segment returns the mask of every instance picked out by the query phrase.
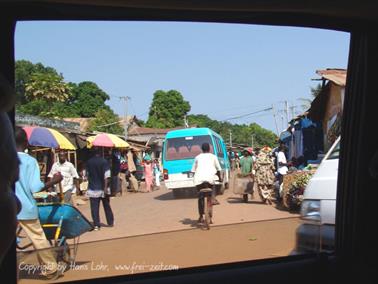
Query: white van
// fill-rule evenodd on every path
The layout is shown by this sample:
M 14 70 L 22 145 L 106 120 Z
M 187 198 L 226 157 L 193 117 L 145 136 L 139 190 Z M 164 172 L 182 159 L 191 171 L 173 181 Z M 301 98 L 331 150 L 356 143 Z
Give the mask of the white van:
M 314 175 L 309 182 L 304 192 L 304 198 L 301 207 L 301 215 L 302 223 L 297 230 L 296 235 L 296 253 L 309 252 L 334 251 L 335 229 L 336 199 L 339 157 L 340 143 L 340 136 L 334 143 L 323 159 L 319 167 Z

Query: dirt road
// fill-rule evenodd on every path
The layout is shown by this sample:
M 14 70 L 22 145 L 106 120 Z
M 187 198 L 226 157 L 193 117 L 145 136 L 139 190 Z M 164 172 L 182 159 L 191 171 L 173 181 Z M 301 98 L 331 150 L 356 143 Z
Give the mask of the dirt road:
M 190 195 L 186 198 L 175 199 L 170 191 L 163 188 L 151 193 L 127 193 L 120 197 L 116 197 L 111 200 L 116 222 L 114 228 L 104 227 L 99 231 L 88 232 L 81 237 L 76 263 L 71 263 L 64 275 L 58 282 L 144 272 L 152 272 L 157 270 L 172 269 L 222 263 L 289 255 L 295 244 L 295 230 L 299 224 L 298 215 L 263 204 L 257 199 L 244 204 L 240 197 L 233 195 L 232 190 L 227 190 L 224 195 L 217 197 L 221 204 L 214 207 L 214 224 L 209 231 L 197 227 L 197 199 Z M 46 281 L 38 279 L 37 275 L 28 272 L 20 267 L 20 283 L 46 283 Z M 37 264 L 35 252 L 27 255 L 19 254 L 19 263 Z M 90 220 L 89 204 L 78 207 Z M 103 213 L 100 220 L 105 220 Z
M 183 197 L 178 199 L 174 198 L 172 192 L 163 187 L 161 189 L 148 193 L 127 193 L 120 197 L 114 197 L 111 201 L 111 205 L 114 212 L 116 225 L 112 228 L 104 227 L 99 231 L 87 233 L 82 236 L 80 241 L 83 242 L 139 235 L 176 230 L 189 229 L 196 227 L 198 217 L 197 200 L 195 194 L 188 192 Z M 296 217 L 299 215 L 290 213 L 285 210 L 280 210 L 272 206 L 262 204 L 256 193 L 254 198 L 247 203 L 243 203 L 241 197 L 233 194 L 232 189 L 227 189 L 224 194 L 217 197 L 221 204 L 213 207 L 214 211 L 214 225 L 221 225 L 292 217 Z M 78 207 L 83 214 L 91 221 L 89 203 Z M 101 214 L 101 221 L 106 223 L 102 208 L 100 208 Z

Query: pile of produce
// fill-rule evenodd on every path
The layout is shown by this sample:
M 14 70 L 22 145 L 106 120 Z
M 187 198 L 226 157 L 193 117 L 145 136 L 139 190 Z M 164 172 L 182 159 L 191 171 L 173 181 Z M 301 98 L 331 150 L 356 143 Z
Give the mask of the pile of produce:
M 303 200 L 304 191 L 308 183 L 315 171 L 314 169 L 310 171 L 297 171 L 288 174 L 284 177 L 282 197 L 283 199 L 283 205 L 288 209 L 292 211 L 299 210 L 301 204 Z

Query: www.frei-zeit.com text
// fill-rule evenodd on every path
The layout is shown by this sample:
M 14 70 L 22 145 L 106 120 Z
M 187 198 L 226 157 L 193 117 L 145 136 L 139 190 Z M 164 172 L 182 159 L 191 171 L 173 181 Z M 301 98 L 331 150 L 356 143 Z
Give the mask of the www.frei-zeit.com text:
M 135 262 L 128 264 L 115 264 L 109 265 L 102 262 L 93 262 L 82 264 L 76 264 L 74 261 L 70 264 L 64 263 L 58 263 L 58 269 L 63 271 L 67 270 L 76 271 L 112 271 L 110 270 L 129 272 L 134 273 L 140 271 L 146 272 L 176 270 L 180 269 L 178 265 L 166 264 L 162 262 L 154 264 L 139 263 Z M 29 264 L 21 262 L 19 265 L 19 271 L 26 271 L 27 274 L 33 274 L 47 271 L 52 270 L 53 266 L 48 264 L 46 265 Z

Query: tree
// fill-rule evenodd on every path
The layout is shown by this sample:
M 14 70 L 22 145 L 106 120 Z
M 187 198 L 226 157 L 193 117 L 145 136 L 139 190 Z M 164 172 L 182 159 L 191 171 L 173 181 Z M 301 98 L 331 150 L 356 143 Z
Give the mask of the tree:
M 179 92 L 175 90 L 171 90 L 167 92 L 159 90 L 154 93 L 152 103 L 149 112 L 149 116 L 146 125 L 147 127 L 158 128 L 172 128 L 184 125 L 184 119 L 185 115 L 189 112 L 191 108 L 189 102 L 184 100 L 183 96 Z
M 23 60 L 16 61 L 16 82 L 17 104 L 17 110 L 22 113 L 34 115 L 38 115 L 48 117 L 94 117 L 98 109 L 107 107 L 105 103 L 110 97 L 94 82 L 86 81 L 78 84 L 72 83 L 64 83 L 63 75 L 58 73 L 53 67 L 46 67 L 40 63 L 34 64 L 29 61 Z
M 253 134 L 255 139 L 254 143 L 255 143 L 260 146 L 268 146 L 272 147 L 276 146 L 277 142 L 277 136 L 271 131 L 266 129 L 255 123 L 251 123 L 248 127 L 251 134 L 248 136 L 252 139 L 250 135 Z
M 68 107 L 66 103 L 62 102 L 49 103 L 48 101 L 41 99 L 36 99 L 24 104 L 18 106 L 16 110 L 20 113 L 53 118 L 76 117 L 76 114 L 72 108 Z
M 308 110 L 311 106 L 312 101 L 321 93 L 323 88 L 322 89 L 322 84 L 318 83 L 315 87 L 310 87 L 310 91 L 311 99 L 307 98 L 299 98 L 300 101 L 302 101 L 302 105 L 303 110 Z
M 316 98 L 321 92 L 323 88 L 322 89 L 322 84 L 318 83 L 315 87 L 311 87 L 311 96 L 314 98 Z
M 71 89 L 69 85 L 63 81 L 63 76 L 54 74 L 44 73 L 33 73 L 30 77 L 28 81 L 25 85 L 25 96 L 29 102 L 37 99 L 46 101 L 50 103 L 59 102 L 64 102 L 68 100 L 71 94 Z
M 25 60 L 17 60 L 15 64 L 15 88 L 17 100 L 17 104 L 22 104 L 26 102 L 25 93 L 26 84 L 29 82 L 31 76 L 36 73 L 48 74 L 55 75 L 59 75 L 55 69 L 51 67 L 45 67 L 42 63 L 33 64 L 32 62 Z
M 198 127 L 206 127 L 210 128 L 219 134 L 228 142 L 229 133 L 231 130 L 233 139 L 233 143 L 250 145 L 252 142 L 252 134 L 254 138 L 254 146 L 268 146 L 273 147 L 276 143 L 277 136 L 271 131 L 263 128 L 259 125 L 255 123 L 249 125 L 243 124 L 232 124 L 228 122 L 213 120 L 206 115 L 200 114 L 198 115 L 189 115 L 188 117 L 189 125 L 194 125 Z
M 89 126 L 88 129 L 90 131 L 94 131 L 105 132 L 119 135 L 123 135 L 124 134 L 124 130 L 121 126 L 119 122 L 119 117 L 107 106 L 97 110 L 95 114 L 95 118 L 91 121 Z
M 70 87 L 72 88 L 72 95 L 69 101 L 69 103 L 78 117 L 94 117 L 98 109 L 106 107 L 105 102 L 107 100 L 110 98 L 108 94 L 98 87 L 96 83 L 88 81 L 85 81 L 78 84 L 70 83 Z
M 47 117 L 51 116 L 50 115 L 49 111 L 50 107 L 47 101 L 43 100 L 34 100 L 32 101 L 22 105 L 18 106 L 17 111 L 21 113 L 33 115 L 37 115 Z

